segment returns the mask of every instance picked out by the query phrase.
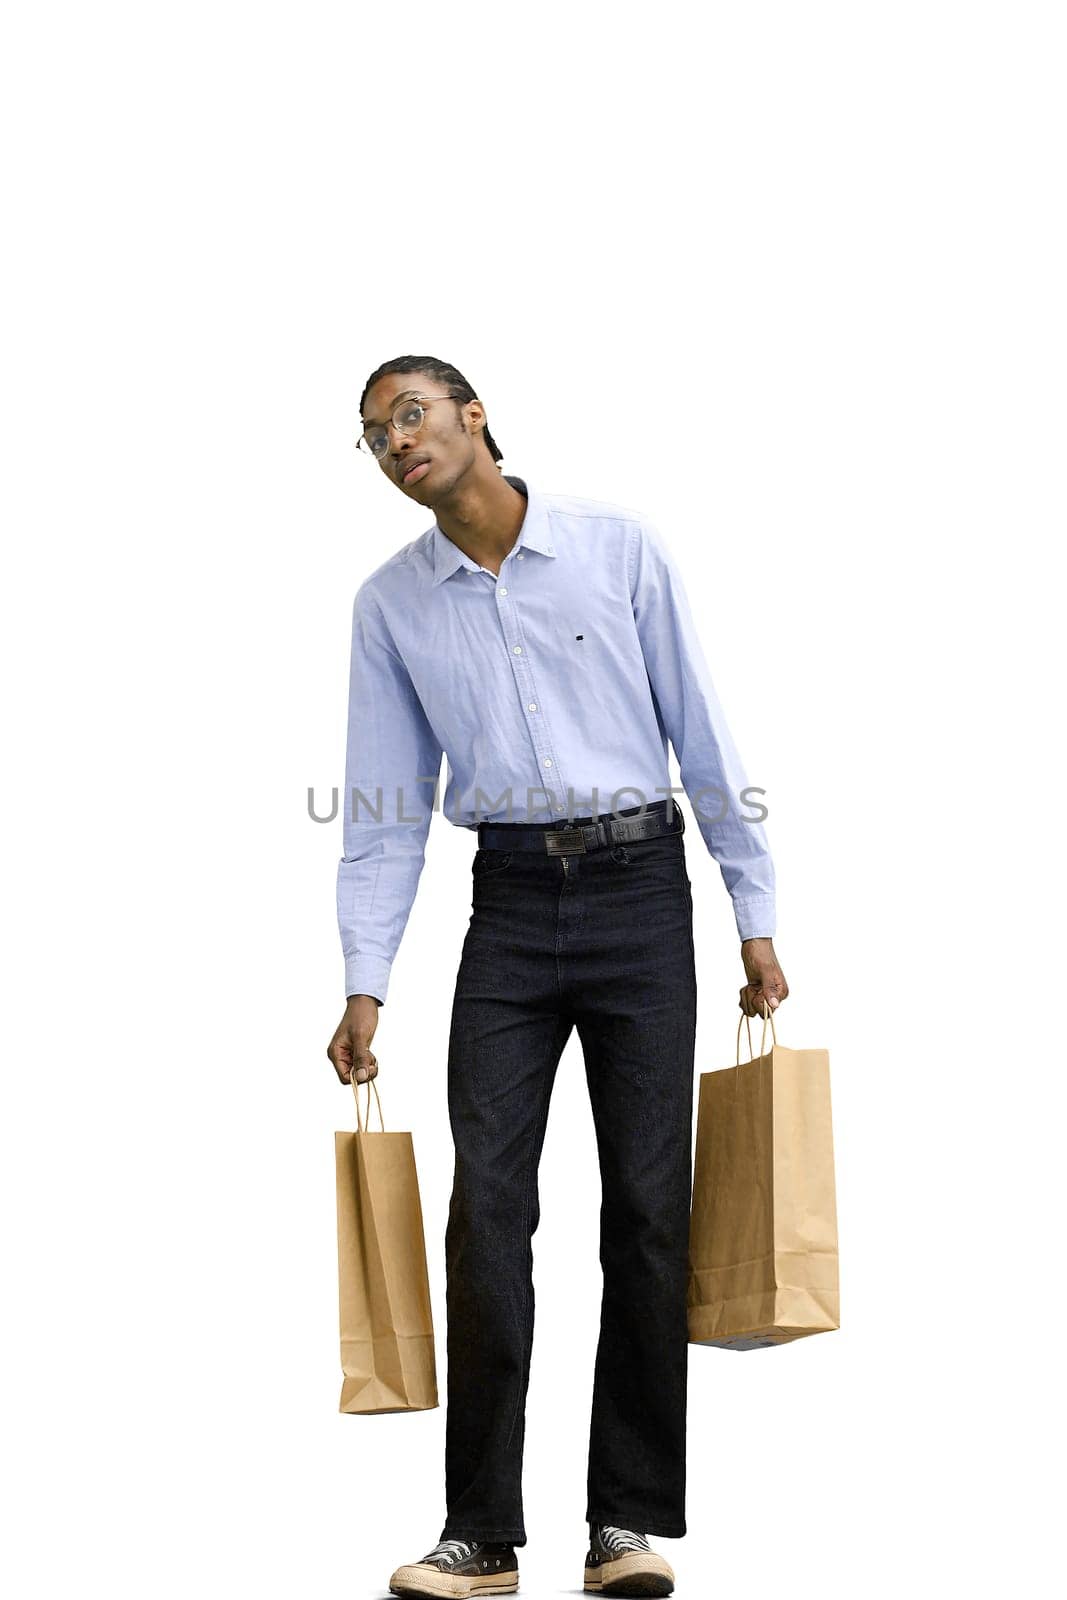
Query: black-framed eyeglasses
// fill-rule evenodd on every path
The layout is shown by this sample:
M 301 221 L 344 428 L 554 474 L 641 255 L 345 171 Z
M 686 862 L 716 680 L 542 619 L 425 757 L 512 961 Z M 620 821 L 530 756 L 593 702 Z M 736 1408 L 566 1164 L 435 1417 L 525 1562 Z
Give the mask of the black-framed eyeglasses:
M 418 432 L 424 422 L 427 406 L 437 400 L 448 398 L 465 402 L 465 397 L 450 392 L 440 396 L 429 396 L 413 392 L 404 396 L 396 402 L 391 415 L 392 427 L 402 433 L 413 434 Z M 387 426 L 375 424 L 363 432 L 357 441 L 357 446 L 377 460 L 381 460 L 390 446 Z

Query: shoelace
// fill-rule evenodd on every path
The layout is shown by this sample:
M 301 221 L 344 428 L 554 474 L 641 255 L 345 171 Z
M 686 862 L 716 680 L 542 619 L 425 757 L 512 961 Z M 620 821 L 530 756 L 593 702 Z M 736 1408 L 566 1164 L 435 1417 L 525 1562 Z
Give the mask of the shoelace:
M 650 1547 L 646 1536 L 642 1533 L 609 1525 L 600 1525 L 599 1530 L 601 1539 L 606 1548 L 615 1554 L 631 1551 L 650 1551 Z
M 446 1539 L 441 1541 L 421 1559 L 428 1562 L 444 1558 L 449 1565 L 468 1559 L 473 1553 L 474 1545 L 466 1541 Z

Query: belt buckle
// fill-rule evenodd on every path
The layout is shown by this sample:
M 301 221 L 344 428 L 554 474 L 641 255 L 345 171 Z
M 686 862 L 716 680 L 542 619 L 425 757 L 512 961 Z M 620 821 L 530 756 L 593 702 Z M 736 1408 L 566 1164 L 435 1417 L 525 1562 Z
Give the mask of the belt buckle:
M 584 853 L 587 849 L 582 828 L 549 830 L 545 831 L 546 851 L 550 854 Z

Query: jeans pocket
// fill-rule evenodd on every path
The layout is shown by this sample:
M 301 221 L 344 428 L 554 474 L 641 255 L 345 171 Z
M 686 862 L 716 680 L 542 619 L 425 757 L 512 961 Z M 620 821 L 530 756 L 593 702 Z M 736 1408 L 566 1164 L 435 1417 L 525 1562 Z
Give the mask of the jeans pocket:
M 617 845 L 611 849 L 611 860 L 625 868 L 626 878 L 636 886 L 642 886 L 650 893 L 663 888 L 682 889 L 688 900 L 691 888 L 686 865 L 686 856 L 680 833 L 672 833 Z
M 472 862 L 472 875 L 478 879 L 504 871 L 511 863 L 513 852 L 496 849 L 479 848 L 476 852 Z

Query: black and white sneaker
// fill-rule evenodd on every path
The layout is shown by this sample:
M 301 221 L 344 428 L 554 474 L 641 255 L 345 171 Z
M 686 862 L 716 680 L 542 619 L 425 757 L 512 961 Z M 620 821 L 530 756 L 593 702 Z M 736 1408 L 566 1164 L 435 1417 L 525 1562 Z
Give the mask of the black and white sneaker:
M 481 1542 L 450 1538 L 443 1538 L 419 1561 L 399 1566 L 390 1577 L 389 1588 L 396 1595 L 460 1597 L 514 1593 L 518 1586 L 518 1566 L 515 1548 L 512 1544 Z
M 616 1526 L 591 1523 L 588 1552 L 585 1561 L 584 1588 L 586 1592 L 623 1596 L 667 1596 L 673 1591 L 675 1578 L 673 1570 L 664 1557 L 652 1550 L 644 1533 Z

